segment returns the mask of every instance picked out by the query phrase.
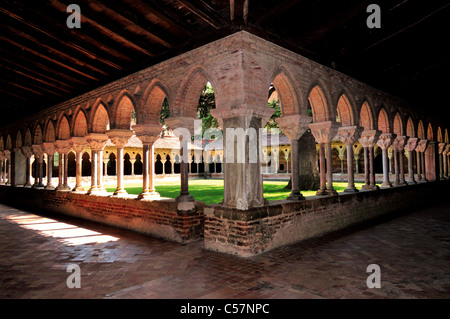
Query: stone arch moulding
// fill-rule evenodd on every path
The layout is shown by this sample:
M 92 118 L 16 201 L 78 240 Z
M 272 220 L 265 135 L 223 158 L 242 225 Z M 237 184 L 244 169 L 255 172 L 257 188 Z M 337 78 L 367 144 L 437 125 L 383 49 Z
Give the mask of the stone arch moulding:
M 88 124 L 89 128 L 89 132 L 96 133 L 105 133 L 108 128 L 111 122 L 108 108 L 106 103 L 99 97 L 94 104 L 91 111 L 91 119 Z
M 282 66 L 278 66 L 272 71 L 267 87 L 268 89 L 272 83 L 278 93 L 281 109 L 282 116 L 298 114 L 307 116 L 306 107 L 301 94 L 299 94 L 300 87 L 297 83 L 295 77 L 290 74 L 286 67 Z
M 36 123 L 36 124 L 33 131 L 33 144 L 38 145 L 42 144 L 43 142 L 43 136 L 41 126 L 39 123 Z
M 313 118 L 313 122 L 320 122 L 334 120 L 335 116 L 331 116 L 330 107 L 330 99 L 326 93 L 325 86 L 320 80 L 316 80 L 310 87 L 307 98 L 311 106 Z
M 196 118 L 197 107 L 200 96 L 207 82 L 210 82 L 214 90 L 216 102 L 216 107 L 218 107 L 218 102 L 220 95 L 220 90 L 214 77 L 201 66 L 194 66 L 185 78 L 184 77 L 180 84 L 173 107 L 169 104 L 171 115 L 171 117 L 177 117 L 175 116 Z
M 431 124 L 432 123 L 428 123 L 428 125 L 426 135 L 427 140 L 432 141 L 430 140 L 434 140 L 434 133 L 433 128 Z
M 138 109 L 139 114 L 137 124 L 150 124 L 154 123 L 159 124 L 159 119 L 161 108 L 165 98 L 170 99 L 169 91 L 167 87 L 158 79 L 153 79 L 149 84 L 144 92 L 143 96 L 141 100 L 141 104 Z
M 27 127 L 25 132 L 24 145 L 25 146 L 31 146 L 33 144 L 31 132 L 29 127 Z
M 129 93 L 125 88 L 118 94 L 118 98 L 115 101 L 114 105 L 112 109 L 113 110 L 111 114 L 110 123 L 112 129 L 123 129 L 130 130 L 131 115 L 134 110 L 137 118 L 138 113 L 136 100 L 133 95 Z M 138 117 L 136 121 L 139 121 Z
M 18 130 L 16 136 L 15 143 L 15 147 L 18 148 L 19 148 L 23 146 L 22 139 L 22 134 L 20 130 Z
M 406 135 L 411 138 L 416 137 L 416 134 L 414 122 L 411 116 L 409 116 L 407 120 L 406 127 Z

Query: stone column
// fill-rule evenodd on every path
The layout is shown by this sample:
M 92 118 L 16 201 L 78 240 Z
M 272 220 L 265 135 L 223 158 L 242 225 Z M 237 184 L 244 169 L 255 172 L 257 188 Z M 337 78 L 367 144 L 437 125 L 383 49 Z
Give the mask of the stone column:
M 395 162 L 394 161 L 395 169 L 395 179 L 394 186 L 401 186 L 406 185 L 406 183 L 404 179 L 404 172 L 403 157 L 404 147 L 407 141 L 408 141 L 408 137 L 406 136 L 397 136 L 393 142 L 392 146 L 394 154 L 394 158 Z
M 135 174 L 134 171 L 134 165 L 136 161 L 136 159 L 134 158 L 131 159 L 130 157 L 131 169 L 131 175 L 133 178 Z
M 44 188 L 44 186 L 42 182 L 43 174 L 43 157 L 44 153 L 41 145 L 32 145 L 32 150 L 35 156 L 35 162 L 36 166 L 35 171 L 36 176 L 35 181 L 33 188 Z
M 381 188 L 388 188 L 392 187 L 392 185 L 389 179 L 388 150 L 389 147 L 392 143 L 395 138 L 395 134 L 389 133 L 385 133 L 381 134 L 378 140 L 377 145 L 382 149 L 383 163 L 383 182 Z
M 439 178 L 440 180 L 444 179 L 444 163 L 443 156 L 444 158 L 443 152 L 446 146 L 446 144 L 444 143 L 440 143 L 438 144 L 439 158 Z
M 425 175 L 425 151 L 428 145 L 428 140 L 423 139 L 418 142 L 418 145 L 416 149 L 418 152 L 420 159 L 420 167 L 421 173 L 420 178 L 420 182 L 428 182 Z
M 102 186 L 102 165 L 103 161 L 99 159 L 99 153 L 102 157 L 103 149 L 108 141 L 108 137 L 106 134 L 96 133 L 91 133 L 87 135 L 86 134 L 85 138 L 91 149 L 91 187 L 88 192 L 90 194 L 96 194 L 101 193 L 105 191 Z
M 70 191 L 70 187 L 69 187 L 67 182 L 68 178 L 67 173 L 68 175 L 68 160 L 67 155 L 71 149 L 69 142 L 66 140 L 56 140 L 53 144 L 55 148 L 56 152 L 58 152 L 59 156 L 59 172 L 58 185 L 56 188 L 57 191 Z
M 4 152 L 2 151 L 0 151 L 0 185 L 4 185 L 4 177 L 3 173 L 4 165 Z
M 444 169 L 444 177 L 445 179 L 449 179 L 448 170 L 449 172 L 449 160 L 448 156 L 450 151 L 450 144 L 447 144 L 445 148 L 444 147 L 443 155 L 443 159 L 444 165 L 443 163 Z
M 355 164 L 355 174 L 359 174 L 360 173 L 359 170 L 359 164 L 360 154 L 354 154 Z
M 134 125 L 133 128 L 137 137 L 141 140 L 143 145 L 142 168 L 143 188 L 142 192 L 138 197 L 139 199 L 144 200 L 152 200 L 159 199 L 160 197 L 159 193 L 156 192 L 154 185 L 154 143 L 160 138 L 162 129 L 161 125 L 159 124 L 146 124 Z
M 133 131 L 129 130 L 114 129 L 106 132 L 106 133 L 116 147 L 117 149 L 117 159 L 116 165 L 117 187 L 113 195 L 114 196 L 122 196 L 127 195 L 127 191 L 124 188 L 124 182 L 123 184 L 124 176 L 124 166 L 123 149 L 125 145 L 126 145 L 133 134 Z
M 55 188 L 56 187 L 52 184 L 53 164 L 53 158 L 55 151 L 55 149 L 53 143 L 44 142 L 42 146 L 43 151 L 47 154 L 47 159 L 48 157 L 47 164 L 47 184 L 44 189 L 50 190 L 54 190 Z
M 107 169 L 107 165 L 109 161 L 109 158 L 105 159 L 103 159 L 103 162 L 105 166 L 104 172 L 104 176 L 107 177 L 108 175 Z
M 5 165 L 5 185 L 11 185 L 11 151 L 9 150 L 4 150 L 5 158 L 5 162 L 4 167 Z
M 307 117 L 303 117 L 299 115 L 292 115 L 290 116 L 284 116 L 276 119 L 277 124 L 278 124 L 281 131 L 288 137 L 291 142 L 291 151 L 292 155 L 291 166 L 292 164 L 291 173 L 291 192 L 287 198 L 289 200 L 300 200 L 304 199 L 303 195 L 300 192 L 300 183 L 299 179 L 300 175 L 299 168 L 299 150 L 298 148 L 299 144 L 299 140 L 304 133 L 305 133 L 309 126 L 311 119 Z M 288 172 L 288 166 L 287 169 Z
M 417 145 L 418 139 L 416 138 L 409 138 L 404 148 L 408 151 L 408 179 L 407 183 L 408 185 L 412 185 L 416 184 L 416 182 L 414 178 L 414 173 L 413 156 L 413 152 Z
M 328 121 L 324 122 L 320 122 L 308 124 L 312 133 L 319 145 L 320 164 L 321 188 L 318 190 L 317 195 L 329 195 L 333 196 L 338 194 L 334 189 L 332 183 L 332 170 L 331 147 L 331 143 L 338 131 L 340 124 L 335 122 Z M 326 149 L 326 177 L 327 187 L 324 192 L 322 188 L 324 184 L 323 177 L 324 166 L 323 145 Z
M 30 146 L 23 146 L 21 149 L 21 150 L 23 154 L 26 158 L 26 181 L 24 185 L 25 188 L 29 188 L 32 186 L 31 181 L 31 170 L 32 172 L 31 163 L 31 158 L 33 154 Z
M 85 192 L 84 188 L 82 185 L 82 153 L 85 148 L 87 144 L 86 138 L 82 137 L 72 137 L 69 141 L 70 144 L 73 150 L 75 150 L 76 154 L 76 184 L 73 190 L 71 191 L 76 192 Z
M 357 126 L 349 126 L 347 127 L 341 127 L 338 129 L 337 138 L 341 141 L 346 145 L 347 159 L 347 167 L 348 185 L 344 192 L 351 193 L 358 192 L 355 186 L 354 181 L 353 158 L 353 146 L 360 136 L 362 128 Z
M 362 190 L 375 190 L 379 188 L 376 184 L 375 178 L 374 163 L 373 165 L 374 159 L 374 147 L 377 142 L 381 132 L 377 130 L 364 130 L 361 134 L 359 141 L 363 147 L 364 151 L 364 156 L 365 178 L 365 185 L 362 186 Z

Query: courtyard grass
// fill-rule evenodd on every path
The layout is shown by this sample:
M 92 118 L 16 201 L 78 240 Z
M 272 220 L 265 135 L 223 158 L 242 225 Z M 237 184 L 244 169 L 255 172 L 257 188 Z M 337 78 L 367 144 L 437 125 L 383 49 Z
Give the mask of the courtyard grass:
M 220 202 L 223 198 L 223 180 L 219 179 L 189 179 L 189 192 L 195 199 L 203 202 L 206 204 L 215 204 Z M 283 200 L 289 195 L 290 190 L 285 188 L 289 181 L 264 181 L 263 189 L 265 198 L 270 201 L 277 200 Z M 164 181 L 160 180 L 155 183 L 156 191 L 163 197 L 176 198 L 180 192 L 180 181 Z M 137 184 L 135 183 L 126 185 L 126 189 L 129 194 L 140 194 L 142 191 L 142 184 Z M 347 186 L 347 182 L 333 182 L 334 189 L 338 192 L 343 192 Z M 311 196 L 315 196 L 316 192 L 315 190 L 300 191 L 306 197 Z M 109 192 L 114 192 L 115 187 L 107 186 L 106 189 Z M 361 190 L 363 183 L 355 183 L 356 188 Z

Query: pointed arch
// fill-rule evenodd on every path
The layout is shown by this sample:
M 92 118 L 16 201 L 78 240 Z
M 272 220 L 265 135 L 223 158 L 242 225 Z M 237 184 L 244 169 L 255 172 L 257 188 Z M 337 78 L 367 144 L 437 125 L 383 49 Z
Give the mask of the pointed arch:
M 355 122 L 353 114 L 353 109 L 349 100 L 346 94 L 344 93 L 339 97 L 336 109 L 337 116 L 336 121 L 341 123 L 342 126 L 350 126 L 355 125 Z
M 67 117 L 64 113 L 60 117 L 56 127 L 57 139 L 61 140 L 65 140 L 70 139 L 71 135 L 71 129 L 68 118 Z
M 44 136 L 43 140 L 46 142 L 54 142 L 56 139 L 56 132 L 54 127 L 53 122 L 50 118 L 46 123 L 44 131 Z
M 393 128 L 393 133 L 397 135 L 404 135 L 403 125 L 403 121 L 401 116 L 399 112 L 397 112 L 394 117 Z
M 139 121 L 138 124 L 159 124 L 161 109 L 163 103 L 166 97 L 168 99 L 168 89 L 158 80 L 154 79 L 149 85 L 146 90 L 143 97 L 141 106 L 138 111 L 139 115 L 138 117 Z
M 93 133 L 104 133 L 108 130 L 110 125 L 109 114 L 106 106 L 102 100 L 98 99 L 94 105 L 92 112 L 92 116 L 90 126 L 90 131 Z
M 406 131 L 406 135 L 410 137 L 416 137 L 415 128 L 414 130 L 414 125 L 413 121 L 411 117 L 409 117 L 407 121 Z
M 5 147 L 3 136 L 0 136 L 0 151 L 2 151 L 6 148 Z
M 40 124 L 37 124 L 34 130 L 33 135 L 33 144 L 38 145 L 42 144 L 43 142 L 43 137 L 42 130 Z
M 417 133 L 418 138 L 423 139 L 425 139 L 426 138 L 425 133 L 424 126 L 422 120 L 420 120 L 418 124 L 418 128 Z
M 73 136 L 78 137 L 83 137 L 88 134 L 87 125 L 87 118 L 85 113 L 83 109 L 79 109 L 77 113 L 76 114 L 73 124 Z
M 380 110 L 378 117 L 378 130 L 382 132 L 383 133 L 390 133 L 391 131 L 388 114 L 385 108 L 383 106 Z
M 427 140 L 434 140 L 433 127 L 432 129 L 431 123 L 429 123 L 427 129 Z
M 208 82 L 210 82 L 215 91 L 216 100 L 218 95 L 217 88 L 213 79 L 202 67 L 196 67 L 183 81 L 180 87 L 180 90 L 177 96 L 174 107 L 170 107 L 171 117 L 178 116 L 196 118 L 197 116 L 197 110 L 199 99 L 204 88 Z
M 129 130 L 131 127 L 132 117 L 133 111 L 137 117 L 135 105 L 136 104 L 132 95 L 128 91 L 124 90 L 119 94 L 116 105 L 114 108 L 113 118 L 111 119 L 114 124 L 114 129 L 122 129 Z
M 12 145 L 12 140 L 10 134 L 8 134 L 6 140 L 5 149 L 7 150 L 11 150 L 13 148 Z
M 374 128 L 374 117 L 372 111 L 372 109 L 367 101 L 366 101 L 362 104 L 360 112 L 360 118 L 359 125 L 365 129 L 363 130 L 373 130 Z
M 310 91 L 308 98 L 312 111 L 313 117 L 313 122 L 319 122 L 331 120 L 329 118 L 329 114 L 327 100 L 323 90 L 319 84 L 316 84 Z
M 271 83 L 272 83 L 277 93 L 280 102 L 281 112 L 282 116 L 297 114 L 307 114 L 305 109 L 303 113 L 301 110 L 300 97 L 297 93 L 293 84 L 293 78 L 289 74 L 284 68 L 277 68 L 274 73 Z
M 443 137 L 441 127 L 438 127 L 437 134 L 437 142 L 443 143 Z
M 449 130 L 445 129 L 444 142 L 446 143 L 450 143 L 449 138 L 448 131 Z
M 20 130 L 18 130 L 16 135 L 15 146 L 17 148 L 19 148 L 23 146 L 22 139 L 22 134 Z

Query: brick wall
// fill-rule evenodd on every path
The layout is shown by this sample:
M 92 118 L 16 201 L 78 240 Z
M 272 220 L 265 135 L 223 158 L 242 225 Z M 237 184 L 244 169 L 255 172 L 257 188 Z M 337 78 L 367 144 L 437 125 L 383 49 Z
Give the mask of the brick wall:
M 107 196 L 99 196 L 23 188 L 14 188 L 0 185 L 0 202 L 25 209 L 39 209 L 68 215 L 131 230 L 182 243 L 192 242 L 201 239 L 203 235 L 203 224 L 204 220 L 202 203 L 177 203 L 172 199 L 156 201 L 140 201 L 133 198 L 114 198 Z
M 347 194 L 334 197 L 313 198 L 300 202 L 279 201 L 273 202 L 268 206 L 244 211 L 223 208 L 218 206 L 205 207 L 205 224 L 204 235 L 205 247 L 211 250 L 233 254 L 246 257 L 258 254 L 278 247 L 321 235 L 348 227 L 385 214 L 404 211 L 421 206 L 429 206 L 433 202 L 445 197 L 445 192 L 449 193 L 450 184 L 447 180 L 436 183 L 432 183 L 352 194 Z

